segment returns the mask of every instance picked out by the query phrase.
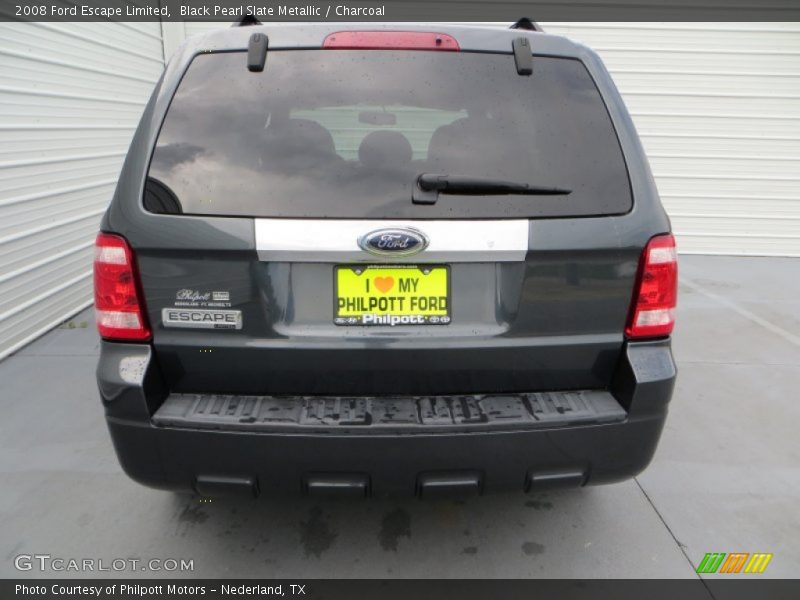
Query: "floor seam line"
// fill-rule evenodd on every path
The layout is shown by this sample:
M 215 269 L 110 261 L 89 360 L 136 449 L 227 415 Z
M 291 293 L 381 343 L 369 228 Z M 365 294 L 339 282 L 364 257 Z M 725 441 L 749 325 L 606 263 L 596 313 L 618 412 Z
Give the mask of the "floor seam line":
M 777 335 L 794 345 L 800 347 L 800 337 L 745 308 L 733 301 L 712 292 L 706 289 L 685 276 L 680 276 L 680 282 L 695 291 L 729 308 L 748 320 Z
M 677 359 L 678 366 L 683 364 L 688 365 L 709 365 L 732 366 L 753 366 L 776 367 L 781 367 L 785 366 L 792 367 L 797 367 L 797 363 L 784 363 L 780 362 L 776 363 L 754 362 L 750 361 L 698 361 Z
M 639 489 L 673 540 L 691 568 L 695 575 L 701 582 L 706 590 L 710 598 L 714 599 L 715 598 L 708 586 L 706 581 L 697 572 L 695 567 L 688 555 L 683 544 L 678 539 L 656 506 L 639 481 L 638 477 L 634 477 L 633 479 Z

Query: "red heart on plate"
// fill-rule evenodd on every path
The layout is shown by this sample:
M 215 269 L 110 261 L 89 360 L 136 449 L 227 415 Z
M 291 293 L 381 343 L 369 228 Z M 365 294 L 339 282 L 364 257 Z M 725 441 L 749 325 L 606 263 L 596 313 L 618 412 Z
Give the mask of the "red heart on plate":
M 391 290 L 394 285 L 394 279 L 390 276 L 385 277 L 376 277 L 374 280 L 374 284 L 377 289 L 384 294 Z

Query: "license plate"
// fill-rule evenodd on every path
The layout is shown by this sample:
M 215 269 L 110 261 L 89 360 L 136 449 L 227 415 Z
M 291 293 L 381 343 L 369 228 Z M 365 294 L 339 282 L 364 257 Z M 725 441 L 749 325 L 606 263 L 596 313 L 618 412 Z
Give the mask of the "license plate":
M 341 265 L 334 268 L 334 323 L 338 325 L 388 326 L 409 325 L 445 325 L 451 322 L 450 301 L 449 266 L 363 266 Z

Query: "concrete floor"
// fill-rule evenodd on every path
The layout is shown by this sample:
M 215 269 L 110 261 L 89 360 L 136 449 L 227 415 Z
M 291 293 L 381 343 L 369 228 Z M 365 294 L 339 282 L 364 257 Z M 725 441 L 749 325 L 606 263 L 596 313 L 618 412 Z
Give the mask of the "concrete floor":
M 653 464 L 638 479 L 620 484 L 531 497 L 515 494 L 484 497 L 464 502 L 376 501 L 359 502 L 277 501 L 206 503 L 140 487 L 118 469 L 93 381 L 99 342 L 88 310 L 0 364 L 0 577 L 37 576 L 36 571 L 18 573 L 12 561 L 19 554 L 45 554 L 65 558 L 160 558 L 195 559 L 193 576 L 206 577 L 695 577 L 694 569 L 706 552 L 772 552 L 775 556 L 762 577 L 800 577 L 800 448 L 797 431 L 800 420 L 800 259 L 682 257 L 680 309 L 674 347 L 680 373 L 669 420 Z M 127 576 L 159 574 L 126 572 Z

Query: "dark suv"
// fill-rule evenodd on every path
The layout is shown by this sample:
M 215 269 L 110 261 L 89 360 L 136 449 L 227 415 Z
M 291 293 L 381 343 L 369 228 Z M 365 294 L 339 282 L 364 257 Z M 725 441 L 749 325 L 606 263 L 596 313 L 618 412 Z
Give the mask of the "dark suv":
M 216 494 L 475 494 L 502 488 L 524 491 L 612 482 L 632 477 L 649 463 L 661 433 L 676 374 L 670 347 L 677 278 L 675 245 L 640 142 L 619 94 L 595 53 L 568 40 L 534 30 L 437 26 L 396 26 L 288 25 L 235 27 L 188 40 L 171 60 L 142 117 L 97 241 L 95 268 L 97 322 L 103 341 L 97 380 L 119 461 L 130 477 L 153 487 Z

